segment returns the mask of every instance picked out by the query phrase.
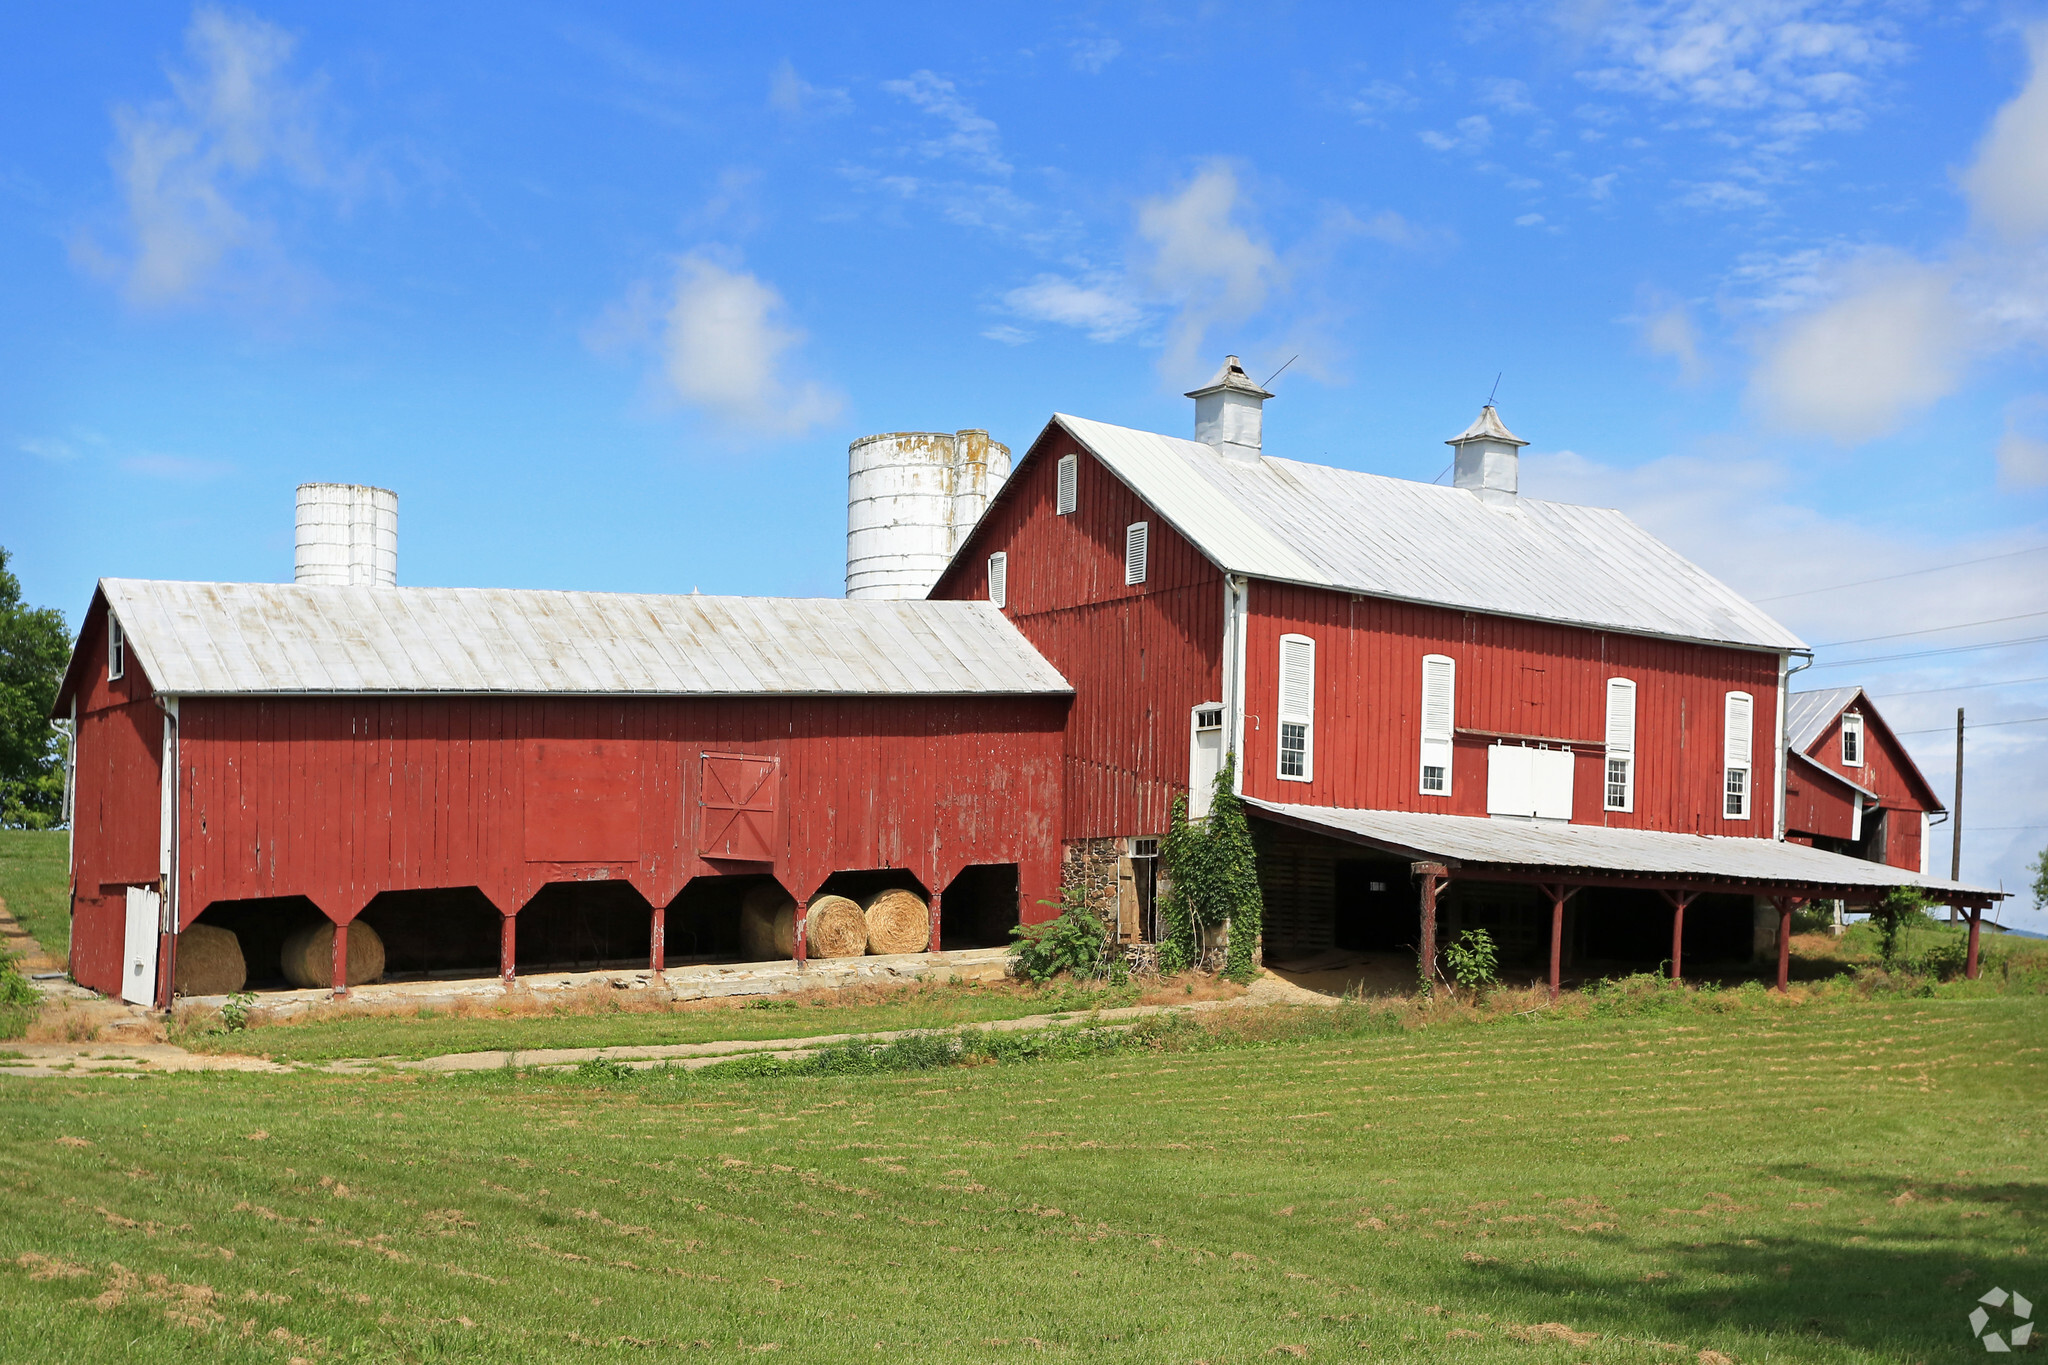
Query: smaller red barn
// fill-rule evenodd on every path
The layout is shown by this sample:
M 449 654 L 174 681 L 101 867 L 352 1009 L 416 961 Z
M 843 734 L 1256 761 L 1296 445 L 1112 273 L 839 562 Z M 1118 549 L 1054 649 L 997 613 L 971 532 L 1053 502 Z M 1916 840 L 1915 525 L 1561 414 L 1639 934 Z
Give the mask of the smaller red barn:
M 1921 873 L 1929 872 L 1928 827 L 1946 808 L 1876 707 L 1860 687 L 1852 686 L 1789 694 L 1787 701 L 1786 837 L 1823 849 Z

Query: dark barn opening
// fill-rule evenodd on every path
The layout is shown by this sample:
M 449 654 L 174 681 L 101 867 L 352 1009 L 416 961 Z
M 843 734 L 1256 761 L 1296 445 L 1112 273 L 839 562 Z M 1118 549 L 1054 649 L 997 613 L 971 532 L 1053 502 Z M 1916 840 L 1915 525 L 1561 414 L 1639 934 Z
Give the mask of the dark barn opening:
M 235 933 L 247 968 L 246 990 L 282 990 L 295 989 L 285 977 L 281 965 L 281 951 L 285 938 L 304 927 L 328 922 L 327 918 L 309 897 L 295 896 L 213 902 L 194 921 Z
M 517 914 L 515 964 L 519 972 L 595 970 L 605 968 L 647 966 L 651 942 L 652 907 L 636 888 L 626 881 L 548 883 Z
M 944 890 L 941 902 L 940 948 L 945 951 L 1006 946 L 1011 940 L 1010 930 L 1020 923 L 1020 899 L 1018 869 L 1015 863 L 974 865 L 964 868 Z
M 1394 861 L 1379 861 L 1342 857 L 1334 864 L 1332 939 L 1335 948 L 1359 952 L 1414 951 L 1420 934 L 1419 900 L 1414 892 L 1407 865 Z
M 742 905 L 748 893 L 763 885 L 775 885 L 775 878 L 760 874 L 703 875 L 689 882 L 667 909 L 664 934 L 666 966 L 744 961 L 740 928 Z
M 497 908 L 476 886 L 382 892 L 357 917 L 376 931 L 384 943 L 386 958 L 385 980 L 430 977 L 494 977 L 499 973 L 502 917 Z

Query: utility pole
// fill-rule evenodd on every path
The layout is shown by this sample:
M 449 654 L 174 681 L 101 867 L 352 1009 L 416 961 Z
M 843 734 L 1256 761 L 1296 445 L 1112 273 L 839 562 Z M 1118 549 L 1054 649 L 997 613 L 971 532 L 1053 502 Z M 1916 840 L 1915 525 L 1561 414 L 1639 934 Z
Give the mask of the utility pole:
M 1959 706 L 1957 716 L 1954 796 L 1951 809 L 1952 849 L 1951 882 L 1960 881 L 1960 866 L 1962 835 L 1965 711 Z M 1949 907 L 1949 923 L 1957 923 L 1957 909 L 1952 903 Z

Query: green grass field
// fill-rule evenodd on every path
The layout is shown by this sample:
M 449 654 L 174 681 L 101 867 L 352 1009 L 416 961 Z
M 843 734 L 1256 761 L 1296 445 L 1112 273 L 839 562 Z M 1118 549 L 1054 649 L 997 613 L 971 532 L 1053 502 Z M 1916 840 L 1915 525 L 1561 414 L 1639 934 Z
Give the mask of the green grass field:
M 63 831 L 0 830 L 0 897 L 34 940 L 61 961 L 69 956 L 69 908 L 67 903 L 68 835 Z
M 1787 1004 L 1751 996 L 1725 1012 L 1460 1024 L 1224 1051 L 1142 1054 L 848 1078 L 643 1077 L 611 1082 L 512 1072 L 461 1077 L 189 1076 L 0 1083 L 0 1360 L 508 1361 L 783 1354 L 789 1359 L 1440 1360 L 1556 1362 L 1937 1360 L 1977 1351 L 1964 1318 L 1994 1283 L 2048 1303 L 2042 1235 L 2048 1000 L 2032 997 Z

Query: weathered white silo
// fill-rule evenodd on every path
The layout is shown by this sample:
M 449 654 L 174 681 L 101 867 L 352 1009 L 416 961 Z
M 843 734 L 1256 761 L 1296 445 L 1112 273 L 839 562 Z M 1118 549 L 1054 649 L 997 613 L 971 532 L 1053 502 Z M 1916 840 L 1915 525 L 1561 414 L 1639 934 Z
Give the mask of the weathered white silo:
M 294 582 L 302 585 L 395 587 L 396 583 L 398 495 L 390 490 L 354 484 L 306 483 L 297 488 Z
M 986 430 L 972 429 L 954 433 L 900 432 L 873 435 L 854 441 L 849 448 L 847 591 L 848 598 L 920 599 L 928 592 L 1011 471 L 1009 447 L 991 440 Z

